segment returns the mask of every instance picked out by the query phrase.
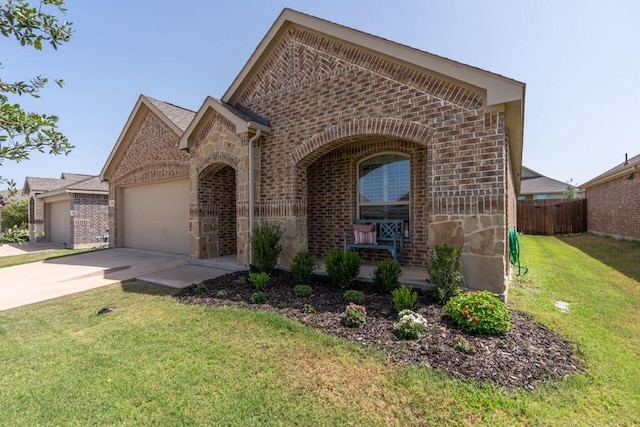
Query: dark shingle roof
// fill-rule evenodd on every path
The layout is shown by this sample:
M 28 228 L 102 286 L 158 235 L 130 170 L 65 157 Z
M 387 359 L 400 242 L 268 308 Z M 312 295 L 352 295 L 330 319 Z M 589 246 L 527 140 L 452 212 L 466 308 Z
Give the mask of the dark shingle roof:
M 563 182 L 547 177 L 524 166 L 522 168 L 523 172 L 521 182 L 521 188 L 520 195 L 538 194 L 563 193 L 567 191 L 568 183 Z
M 81 181 L 75 182 L 62 188 L 72 192 L 95 191 L 101 191 L 108 192 L 108 182 L 101 182 L 99 176 L 93 176 Z
M 186 130 L 193 119 L 196 113 L 190 110 L 144 95 L 154 106 L 182 131 Z
M 61 192 L 64 190 L 73 190 L 77 192 L 86 191 L 108 191 L 108 184 L 100 182 L 99 177 L 93 175 L 66 173 L 62 173 L 60 178 L 52 178 L 26 177 L 25 185 L 25 189 L 29 188 L 29 192 L 45 193 L 52 192 Z
M 270 125 L 269 121 L 258 115 L 252 111 L 245 107 L 239 104 L 233 106 L 223 101 L 219 101 L 224 107 L 243 120 L 247 122 L 253 122 L 264 126 L 269 127 Z

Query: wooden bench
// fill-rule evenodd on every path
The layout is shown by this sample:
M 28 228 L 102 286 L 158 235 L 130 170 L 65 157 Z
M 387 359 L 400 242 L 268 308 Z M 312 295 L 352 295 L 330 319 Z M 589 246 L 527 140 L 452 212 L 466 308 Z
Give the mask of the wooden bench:
M 404 237 L 404 220 L 394 220 L 362 219 L 360 220 L 354 220 L 352 224 L 361 224 L 359 225 L 373 224 L 376 235 L 376 243 L 372 244 L 360 243 L 356 244 L 353 236 L 354 232 L 345 232 L 343 236 L 345 252 L 351 249 L 371 249 L 386 250 L 390 252 L 394 261 L 403 261 Z

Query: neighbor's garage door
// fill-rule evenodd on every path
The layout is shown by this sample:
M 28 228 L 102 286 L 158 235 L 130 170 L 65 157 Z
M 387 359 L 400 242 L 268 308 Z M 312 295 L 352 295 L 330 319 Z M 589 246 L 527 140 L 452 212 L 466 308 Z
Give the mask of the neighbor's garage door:
M 123 246 L 127 247 L 185 254 L 189 254 L 189 209 L 190 187 L 189 179 L 171 181 L 127 187 L 123 188 L 122 209 L 123 219 L 121 223 L 123 227 Z
M 70 235 L 70 205 L 68 200 L 48 204 L 49 206 L 49 219 L 48 223 L 49 227 L 48 234 L 49 234 L 48 238 L 51 242 L 71 244 Z

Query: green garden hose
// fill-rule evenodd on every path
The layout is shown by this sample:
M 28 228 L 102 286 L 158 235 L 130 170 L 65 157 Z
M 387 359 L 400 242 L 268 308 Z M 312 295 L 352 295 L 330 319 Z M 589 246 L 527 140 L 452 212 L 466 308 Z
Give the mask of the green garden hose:
M 518 272 L 517 276 L 524 276 L 528 272 L 528 268 L 520 264 L 519 254 L 520 256 L 518 237 L 516 227 L 509 228 L 509 256 L 511 264 L 518 268 Z M 521 271 L 524 270 L 524 272 Z

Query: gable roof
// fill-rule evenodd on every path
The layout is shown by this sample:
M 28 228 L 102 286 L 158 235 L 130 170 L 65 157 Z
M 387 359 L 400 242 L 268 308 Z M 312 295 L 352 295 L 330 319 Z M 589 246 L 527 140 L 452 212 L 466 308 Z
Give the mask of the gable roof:
M 581 187 L 586 189 L 597 185 L 640 170 L 640 154 L 639 154 L 628 159 L 605 172 L 586 182 Z
M 108 174 L 111 165 L 114 159 L 121 150 L 123 142 L 136 123 L 143 112 L 149 110 L 159 118 L 179 137 L 181 136 L 193 119 L 196 113 L 190 110 L 146 96 L 141 94 L 128 118 L 128 119 L 104 165 L 100 175 L 101 180 L 108 180 Z
M 576 187 L 564 182 L 547 177 L 524 166 L 522 168 L 522 175 L 520 195 L 542 194 L 559 193 L 566 193 L 568 185 L 569 186 L 576 188 Z
M 25 183 L 23 187 L 23 192 L 26 196 L 32 192 L 42 192 L 51 191 L 71 183 L 92 177 L 91 175 L 67 173 L 63 172 L 60 178 L 53 178 L 31 177 L 27 176 L 25 179 Z
M 252 80 L 291 26 L 299 26 L 324 35 L 345 44 L 358 47 L 383 57 L 443 76 L 444 78 L 475 87 L 484 92 L 485 107 L 504 106 L 506 126 L 509 137 L 510 153 L 515 181 L 516 191 L 519 191 L 522 160 L 525 84 L 509 78 L 388 40 L 312 16 L 289 9 L 284 9 L 255 50 L 223 96 L 221 101 L 232 105 L 236 104 L 244 89 Z
M 74 193 L 93 194 L 108 194 L 108 183 L 102 182 L 98 176 L 84 176 L 84 179 L 65 183 L 61 186 L 49 191 L 47 191 L 37 195 L 38 198 L 44 198 L 60 194 L 70 194 Z
M 263 131 L 269 133 L 270 131 L 269 122 L 265 119 L 252 112 L 247 108 L 240 106 L 235 107 L 218 99 L 208 96 L 196 114 L 188 128 L 183 133 L 178 145 L 180 149 L 187 149 L 190 141 L 193 136 L 197 134 L 204 124 L 205 120 L 203 120 L 210 112 L 215 111 L 231 122 L 235 125 L 238 133 L 249 132 L 250 129 Z

